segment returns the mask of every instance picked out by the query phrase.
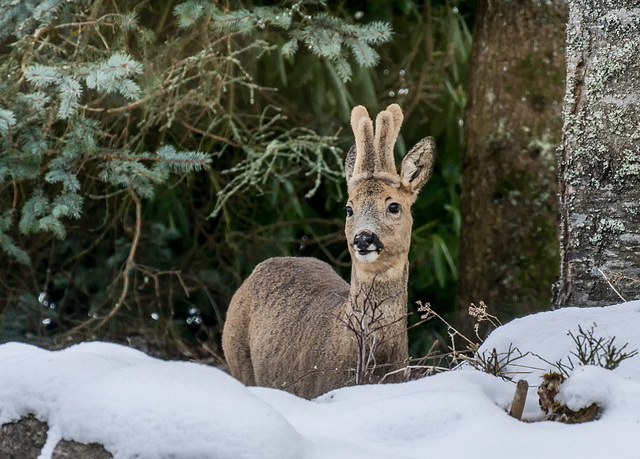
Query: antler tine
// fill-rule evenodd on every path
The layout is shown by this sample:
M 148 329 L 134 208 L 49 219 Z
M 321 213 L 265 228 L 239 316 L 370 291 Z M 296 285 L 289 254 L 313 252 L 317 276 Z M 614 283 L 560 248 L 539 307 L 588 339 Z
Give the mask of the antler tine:
M 356 144 L 356 156 L 353 168 L 353 174 L 368 173 L 373 174 L 376 169 L 376 162 L 374 146 L 373 125 L 365 106 L 357 106 L 352 111 L 351 118 L 351 122 Z
M 401 108 L 396 104 L 391 104 L 383 111 L 378 114 L 376 121 L 375 138 L 374 135 L 373 124 L 365 107 L 357 106 L 352 110 L 351 119 L 351 124 L 354 134 L 356 146 L 355 151 L 355 159 L 349 156 L 346 166 L 348 178 L 359 174 L 372 175 L 376 173 L 386 173 L 397 175 L 393 151 L 403 120 L 403 114 Z
M 376 121 L 375 138 L 374 143 L 380 165 L 380 172 L 397 173 L 396 170 L 394 155 L 394 148 L 403 120 L 403 114 L 399 105 L 395 104 L 391 104 L 383 111 L 378 114 Z

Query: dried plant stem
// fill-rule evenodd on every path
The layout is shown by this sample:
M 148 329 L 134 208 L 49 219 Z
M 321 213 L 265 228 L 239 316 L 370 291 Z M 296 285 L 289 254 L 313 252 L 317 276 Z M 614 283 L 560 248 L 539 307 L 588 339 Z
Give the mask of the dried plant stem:
M 340 319 L 347 329 L 353 333 L 356 342 L 357 352 L 355 378 L 355 384 L 358 385 L 369 383 L 376 366 L 375 353 L 384 340 L 384 329 L 386 325 L 382 322 L 384 317 L 380 309 L 382 302 L 375 301 L 372 297 L 374 289 L 375 278 L 367 292 L 363 289 L 356 295 L 346 316 L 344 319 Z M 365 295 L 361 303 L 360 301 L 360 294 Z
M 614 286 L 606 274 L 599 268 L 598 269 L 598 270 L 605 280 L 610 287 L 624 303 L 627 301 Z
M 434 316 L 447 326 L 447 332 L 451 337 L 458 336 L 468 343 L 467 344 L 473 348 L 477 347 L 477 344 L 472 341 L 465 336 L 456 329 L 441 316 L 435 311 L 431 308 L 429 303 L 424 304 L 420 301 L 415 302 L 419 305 L 418 311 L 427 313 L 421 316 L 421 319 L 427 319 L 430 315 Z

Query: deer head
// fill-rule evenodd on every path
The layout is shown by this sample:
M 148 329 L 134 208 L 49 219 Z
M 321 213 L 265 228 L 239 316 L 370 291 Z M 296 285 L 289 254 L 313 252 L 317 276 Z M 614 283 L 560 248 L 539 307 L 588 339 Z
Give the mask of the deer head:
M 373 123 L 363 105 L 355 107 L 351 115 L 351 124 L 356 142 L 347 155 L 345 169 L 348 188 L 347 216 L 345 232 L 354 268 L 365 272 L 380 273 L 392 272 L 397 268 L 404 269 L 408 256 L 410 244 L 412 224 L 411 208 L 421 187 L 427 182 L 433 171 L 435 143 L 432 137 L 424 138 L 409 151 L 402 161 L 399 173 L 396 169 L 393 151 L 403 120 L 402 109 L 396 104 L 392 104 L 377 115 L 374 135 Z

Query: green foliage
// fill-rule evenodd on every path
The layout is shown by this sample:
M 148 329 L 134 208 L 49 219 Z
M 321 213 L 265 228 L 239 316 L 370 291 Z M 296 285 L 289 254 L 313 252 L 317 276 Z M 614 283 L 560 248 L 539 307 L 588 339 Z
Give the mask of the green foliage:
M 230 296 L 258 262 L 271 255 L 310 255 L 325 259 L 348 277 L 349 258 L 344 239 L 344 188 L 342 159 L 353 140 L 348 124 L 351 107 L 364 103 L 373 114 L 393 102 L 400 103 L 407 115 L 397 147 L 398 159 L 420 138 L 434 134 L 439 145 L 436 173 L 414 207 L 415 230 L 411 256 L 411 298 L 429 298 L 444 314 L 453 304 L 459 216 L 461 126 L 470 40 L 465 18 L 455 7 L 466 3 L 436 1 L 426 4 L 403 0 L 332 4 L 311 0 L 269 4 L 257 1 L 223 9 L 219 3 L 197 0 L 182 2 L 84 2 L 0 0 L 0 70 L 5 77 L 0 83 L 0 248 L 5 257 L 0 278 L 0 340 L 19 339 L 62 345 L 87 336 L 149 342 L 160 353 L 212 357 Z M 412 330 L 415 355 L 431 343 L 438 329 L 426 336 L 419 328 Z
M 207 2 L 200 0 L 191 0 L 177 6 L 174 11 L 180 27 L 186 29 L 206 20 L 210 21 L 211 26 L 215 32 L 250 34 L 256 29 L 263 30 L 270 27 L 289 31 L 287 42 L 282 45 L 281 52 L 285 57 L 291 58 L 295 55 L 301 44 L 317 56 L 330 61 L 343 83 L 349 81 L 353 74 L 347 51 L 348 49 L 361 67 L 373 67 L 379 62 L 379 56 L 373 47 L 387 42 L 391 39 L 391 28 L 387 22 L 376 21 L 365 24 L 354 24 L 325 11 L 313 12 L 306 11 L 308 6 L 314 6 L 317 2 L 303 0 L 293 3 L 290 8 L 258 6 L 250 9 L 223 11 Z
M 291 216 L 305 221 L 319 192 L 330 199 L 339 196 L 345 132 L 338 135 L 342 122 L 329 127 L 318 121 L 299 119 L 295 104 L 280 100 L 279 89 L 260 79 L 260 65 L 285 52 L 290 63 L 303 55 L 342 69 L 343 81 L 349 78 L 345 68 L 373 66 L 377 59 L 374 47 L 391 39 L 388 23 L 357 24 L 330 11 L 323 3 L 304 1 L 282 6 L 249 6 L 245 9 L 220 9 L 212 2 L 81 2 L 0 0 L 0 69 L 6 77 L 0 84 L 0 248 L 7 257 L 1 278 L 0 339 L 82 339 L 85 331 L 115 338 L 138 329 L 166 352 L 191 339 L 208 340 L 221 322 L 227 298 L 258 257 L 279 252 L 269 243 L 256 251 L 238 243 L 271 223 L 281 225 L 277 238 L 284 241 L 301 228 L 318 231 L 326 227 L 339 234 L 331 217 L 322 210 L 313 217 L 329 224 L 287 223 Z M 294 39 L 307 46 L 313 39 L 317 48 L 294 51 L 282 46 Z
M 72 68 L 67 65 L 59 65 L 60 68 L 37 64 L 27 67 L 24 72 L 24 78 L 36 88 L 46 90 L 53 90 L 58 102 L 57 119 L 67 120 L 76 114 L 83 91 L 81 83 L 83 81 L 88 89 L 95 89 L 99 93 L 120 93 L 124 98 L 134 100 L 138 98 L 140 89 L 136 82 L 130 78 L 136 74 L 140 74 L 142 70 L 141 65 L 129 56 L 121 53 L 115 53 L 105 61 L 96 63 L 91 63 Z
M 305 128 L 294 128 L 269 140 L 264 149 L 258 150 L 254 147 L 249 145 L 243 149 L 246 156 L 231 168 L 222 171 L 223 174 L 229 174 L 234 176 L 218 194 L 219 198 L 210 216 L 215 217 L 230 198 L 236 193 L 254 188 L 257 193 L 261 195 L 263 187 L 273 174 L 280 182 L 284 182 L 300 173 L 301 170 L 306 170 L 305 176 L 315 177 L 313 186 L 305 195 L 306 199 L 313 196 L 320 186 L 323 178 L 329 178 L 337 181 L 344 176 L 339 150 L 333 146 L 337 139 L 335 136 L 319 136 L 314 132 Z M 271 138 L 274 133 L 269 132 L 269 125 L 259 127 L 258 134 L 265 138 Z M 277 114 L 270 118 L 269 124 L 282 116 Z
M 40 25 L 47 24 L 57 17 L 64 6 L 66 0 L 43 0 L 39 2 L 19 1 L 3 1 L 0 5 L 0 40 L 12 34 L 18 38 L 22 38 L 31 33 Z
M 26 251 L 21 248 L 15 243 L 13 239 L 6 234 L 10 228 L 12 223 L 12 218 L 11 211 L 5 211 L 3 215 L 0 216 L 0 248 L 8 255 L 16 259 L 18 262 L 26 265 L 29 261 L 29 257 Z
M 387 23 L 375 21 L 365 25 L 353 24 L 348 24 L 342 19 L 330 16 L 325 13 L 321 13 L 312 18 L 312 22 L 294 31 L 291 38 L 283 47 L 282 53 L 287 57 L 293 56 L 301 43 L 314 53 L 331 61 L 337 73 L 342 81 L 349 81 L 352 76 L 352 69 L 347 59 L 345 47 L 351 51 L 359 65 L 365 67 L 370 67 L 378 64 L 379 56 L 372 46 L 386 42 L 390 39 L 391 31 Z

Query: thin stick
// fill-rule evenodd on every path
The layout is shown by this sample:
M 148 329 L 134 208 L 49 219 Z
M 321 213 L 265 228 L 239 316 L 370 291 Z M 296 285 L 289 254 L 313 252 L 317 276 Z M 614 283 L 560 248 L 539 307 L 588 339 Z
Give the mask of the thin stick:
M 509 414 L 516 419 L 521 420 L 523 412 L 527 394 L 528 388 L 528 382 L 525 380 L 519 380 L 516 385 L 516 389 L 514 397 Z
M 613 285 L 609 279 L 605 274 L 600 268 L 597 268 L 600 273 L 611 288 L 618 296 L 623 302 L 626 302 L 627 301 L 619 292 Z
M 120 297 L 117 302 L 107 316 L 96 326 L 96 330 L 100 329 L 103 326 L 111 319 L 115 316 L 122 306 L 128 293 L 130 284 L 130 272 L 133 266 L 135 256 L 141 233 L 142 221 L 142 206 L 140 197 L 135 192 L 131 186 L 129 186 L 129 192 L 135 204 L 136 212 L 135 230 L 128 257 L 126 261 L 123 274 L 124 278 L 124 282 Z

